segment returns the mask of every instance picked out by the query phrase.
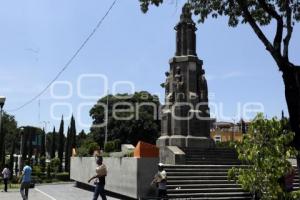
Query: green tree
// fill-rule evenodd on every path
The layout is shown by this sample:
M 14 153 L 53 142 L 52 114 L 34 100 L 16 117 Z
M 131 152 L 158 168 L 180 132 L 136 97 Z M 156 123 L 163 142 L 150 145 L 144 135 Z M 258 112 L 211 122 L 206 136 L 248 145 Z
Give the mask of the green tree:
M 235 27 L 242 23 L 243 24 L 249 24 L 253 31 L 264 46 L 267 51 L 272 57 L 277 65 L 278 69 L 282 72 L 283 81 L 285 86 L 285 95 L 290 117 L 290 121 L 292 129 L 296 134 L 294 138 L 294 146 L 300 151 L 300 84 L 299 80 L 300 74 L 300 66 L 292 62 L 289 56 L 289 49 L 294 27 L 300 20 L 300 4 L 299 0 L 287 0 L 283 1 L 263 0 L 189 0 L 190 3 L 186 5 L 199 17 L 199 22 L 204 22 L 209 17 L 217 18 L 219 16 L 228 16 L 228 26 Z M 151 4 L 158 6 L 163 3 L 163 0 L 139 0 L 141 4 L 141 8 L 143 12 L 147 12 L 148 8 Z M 275 33 L 273 38 L 269 38 L 261 27 L 270 25 L 274 21 L 276 25 Z
M 51 148 L 50 155 L 51 159 L 55 158 L 56 148 L 56 135 L 55 126 L 53 129 L 52 135 Z
M 0 167 L 5 164 L 5 155 L 10 154 L 13 148 L 14 144 L 16 141 L 15 148 L 19 147 L 20 143 L 20 141 L 18 135 L 17 121 L 16 121 L 14 116 L 9 114 L 5 112 L 3 112 L 2 125 L 2 131 L 0 137 Z
M 249 166 L 245 168 L 234 168 L 230 170 L 228 174 L 230 179 L 236 180 L 245 190 L 249 191 L 263 199 L 267 200 L 288 199 L 294 199 L 298 196 L 299 197 L 298 193 L 286 193 L 284 189 L 283 178 L 292 168 L 292 166 L 288 159 L 296 156 L 297 152 L 295 148 L 288 145 L 293 140 L 294 134 L 287 129 L 286 128 L 286 124 L 281 121 L 274 118 L 270 120 L 264 118 L 263 114 L 259 114 L 254 120 L 249 127 L 248 134 L 245 134 L 241 143 L 237 143 L 235 146 L 237 150 L 240 160 L 245 163 L 249 164 Z
M 15 150 L 16 150 L 17 138 L 15 138 L 15 140 L 13 142 L 13 146 L 12 146 L 10 155 L 9 168 L 11 171 L 12 173 L 13 171 L 14 158 Z
M 63 170 L 63 166 L 62 168 L 63 162 L 64 146 L 65 141 L 63 140 L 65 140 L 64 131 L 64 122 L 63 115 L 60 123 L 59 133 L 57 134 L 59 134 L 58 149 L 58 157 L 60 160 L 59 172 L 62 172 Z
M 65 154 L 65 172 L 70 172 L 70 163 L 71 149 L 70 144 L 71 138 L 70 129 L 68 126 L 67 135 L 66 143 L 65 147 L 66 145 Z
M 91 128 L 91 133 L 94 139 L 102 148 L 104 147 L 105 131 L 105 126 L 100 127 L 96 125 L 105 125 L 106 117 L 105 106 L 100 105 L 106 105 L 108 99 L 108 122 L 107 126 L 108 132 L 108 141 L 119 139 L 122 144 L 127 143 L 136 145 L 140 140 L 154 144 L 158 136 L 160 128 L 160 122 L 158 119 L 158 112 L 160 104 L 158 97 L 147 92 L 143 91 L 141 92 L 137 92 L 132 95 L 125 94 L 109 95 L 100 99 L 96 105 L 90 110 L 90 115 L 93 120 L 93 125 Z M 115 115 L 112 114 L 114 110 Z M 128 119 L 124 119 L 128 117 Z
M 77 147 L 81 147 L 83 143 L 87 138 L 88 137 L 84 130 L 82 130 L 78 135 L 76 140 L 77 142 Z
M 40 155 L 43 157 L 47 156 L 46 155 L 46 146 L 45 141 L 46 143 L 46 136 L 44 128 L 41 133 L 41 148 Z
M 71 141 L 70 139 L 71 149 L 78 147 L 76 145 L 76 124 L 74 116 L 72 115 L 70 123 L 70 137 Z
M 33 150 L 32 139 L 35 133 L 36 133 L 36 129 L 34 127 L 28 126 L 29 127 L 24 128 L 28 130 L 28 135 L 29 133 L 28 140 L 28 159 L 31 160 L 33 152 Z
M 72 115 L 70 122 L 70 126 L 68 127 L 67 136 L 66 146 L 65 163 L 65 170 L 66 172 L 70 172 L 70 158 L 72 155 L 72 150 L 73 148 L 77 148 L 76 133 L 76 124 L 74 116 Z

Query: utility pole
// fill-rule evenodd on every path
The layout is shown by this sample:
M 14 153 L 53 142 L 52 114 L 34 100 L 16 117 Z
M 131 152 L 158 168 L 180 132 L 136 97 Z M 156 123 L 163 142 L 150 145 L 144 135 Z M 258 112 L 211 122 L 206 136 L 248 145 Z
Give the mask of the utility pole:
M 107 144 L 108 136 L 108 116 L 109 108 L 108 106 L 109 102 L 108 98 L 109 100 L 109 91 L 107 91 L 106 104 L 107 109 L 106 110 L 105 116 L 106 116 L 105 118 L 106 122 L 105 131 L 105 135 L 104 148 L 106 144 Z

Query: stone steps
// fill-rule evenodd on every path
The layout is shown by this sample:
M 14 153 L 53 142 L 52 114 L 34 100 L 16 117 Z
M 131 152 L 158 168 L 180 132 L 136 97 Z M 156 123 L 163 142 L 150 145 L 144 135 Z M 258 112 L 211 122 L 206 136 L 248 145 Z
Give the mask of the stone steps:
M 190 184 L 182 185 L 184 184 L 178 185 L 167 185 L 168 189 L 174 189 L 178 188 L 183 189 L 204 188 L 224 188 L 228 187 L 233 188 L 241 188 L 241 185 L 237 184 L 232 184 L 228 183 L 220 184 L 214 183 L 216 184 L 210 183 L 208 184 Z
M 224 188 L 205 188 L 189 189 L 168 189 L 169 194 L 186 193 L 186 194 L 203 193 L 210 193 L 227 192 L 244 192 L 242 188 L 238 188 L 234 187 L 233 188 L 227 187 L 228 188 L 222 187 Z
M 232 165 L 165 165 L 165 169 L 167 172 L 168 177 L 167 186 L 168 195 L 169 199 L 211 199 L 218 200 L 216 199 L 224 200 L 235 199 L 244 200 L 251 199 L 251 195 L 243 190 L 239 184 L 237 184 L 233 181 L 229 181 L 227 176 L 228 170 L 234 167 L 248 167 L 241 165 L 236 165 L 230 164 Z
M 186 199 L 188 200 L 252 200 L 252 198 L 250 197 L 195 197 L 191 198 Z
M 247 168 L 247 165 L 243 165 L 237 158 L 237 153 L 232 149 L 182 149 L 186 154 L 186 165 L 165 165 L 165 169 L 167 172 L 168 177 L 167 186 L 167 190 L 169 199 L 184 199 L 207 200 L 211 199 L 216 200 L 248 200 L 252 199 L 252 195 L 250 193 L 243 190 L 240 184 L 228 180 L 228 170 L 234 167 L 241 168 Z M 297 175 L 294 180 L 294 187 L 299 189 L 299 176 Z
M 242 163 L 238 160 L 238 157 L 237 152 L 233 149 L 223 148 L 207 149 L 191 148 L 185 149 L 181 149 L 185 152 L 186 156 L 186 164 L 191 165 L 219 165 L 226 164 L 230 165 L 234 164 L 239 165 Z
M 211 171 L 207 171 L 197 172 L 190 171 L 188 172 L 168 172 L 168 177 L 177 176 L 227 176 L 227 171 L 215 172 Z
M 241 164 L 241 162 L 237 161 L 222 161 L 220 162 L 212 160 L 201 161 L 197 160 L 188 160 L 187 159 L 186 164 L 190 164 L 192 165 L 196 164 L 201 165 L 209 165 L 213 164 L 217 165 L 222 164 Z
M 209 197 L 215 199 L 216 199 L 216 197 L 222 198 L 227 197 L 246 197 L 241 199 L 251 199 L 251 194 L 246 192 L 224 192 L 221 193 L 191 193 L 169 194 L 168 192 L 168 198 L 170 199 L 174 198 L 176 199 L 189 198 L 187 199 L 194 198 L 205 197 L 205 198 Z

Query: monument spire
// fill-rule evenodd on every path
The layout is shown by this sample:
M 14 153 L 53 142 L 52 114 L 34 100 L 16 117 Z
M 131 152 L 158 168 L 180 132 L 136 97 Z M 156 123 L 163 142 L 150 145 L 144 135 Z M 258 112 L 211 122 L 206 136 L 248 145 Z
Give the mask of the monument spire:
M 176 56 L 183 56 L 190 55 L 197 56 L 196 49 L 196 29 L 197 31 L 196 25 L 192 19 L 192 15 L 189 2 L 188 4 L 187 2 L 183 7 L 182 9 L 182 13 L 180 17 L 180 22 L 176 25 L 175 29 L 177 33 L 176 38 Z
M 166 75 L 166 81 L 162 85 L 165 89 L 165 104 L 162 109 L 161 122 L 161 135 L 156 144 L 160 147 L 160 161 L 169 164 L 184 164 L 184 158 L 183 153 L 177 160 L 177 151 L 172 147 L 181 148 L 181 150 L 192 148 L 210 148 L 214 146 L 214 142 L 210 137 L 210 124 L 211 126 L 210 112 L 208 104 L 208 91 L 207 82 L 205 78 L 205 72 L 203 68 L 203 61 L 198 58 L 196 52 L 196 26 L 192 19 L 192 16 L 190 4 L 186 3 L 183 7 L 179 22 L 175 28 L 177 35 L 177 44 L 176 55 L 169 60 L 170 68 Z M 171 145 L 172 149 L 168 149 Z

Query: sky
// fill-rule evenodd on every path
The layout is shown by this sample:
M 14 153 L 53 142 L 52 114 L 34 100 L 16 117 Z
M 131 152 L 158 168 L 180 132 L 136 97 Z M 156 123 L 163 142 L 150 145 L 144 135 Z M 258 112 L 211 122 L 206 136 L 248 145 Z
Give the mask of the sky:
M 145 90 L 160 96 L 162 102 L 164 93 L 160 85 L 165 79 L 164 72 L 169 69 L 168 61 L 175 55 L 175 34 L 174 27 L 178 21 L 184 0 L 179 0 L 177 6 L 174 0 L 167 0 L 165 4 L 158 8 L 152 6 L 147 14 L 143 14 L 140 10 L 138 0 L 119 0 L 100 28 L 67 69 L 51 87 L 37 100 L 22 109 L 15 112 L 9 111 L 18 107 L 33 97 L 46 87 L 62 68 L 91 32 L 97 23 L 103 16 L 114 0 L 28 0 L 24 1 L 16 0 L 1 0 L 0 13 L 0 96 L 6 96 L 7 100 L 4 109 L 15 117 L 19 125 L 29 125 L 45 127 L 48 132 L 55 126 L 58 128 L 61 116 L 63 115 L 67 126 L 72 113 L 77 120 L 77 130 L 83 129 L 88 131 L 92 122 L 89 111 L 99 98 L 105 95 L 108 89 L 110 93 L 119 93 Z M 221 121 L 238 121 L 242 115 L 238 114 L 250 107 L 255 110 L 263 108 L 265 115 L 269 117 L 281 115 L 281 109 L 287 114 L 282 78 L 274 61 L 248 25 L 241 25 L 237 28 L 231 28 L 227 26 L 227 17 L 216 19 L 209 19 L 203 24 L 197 24 L 197 54 L 204 63 L 208 85 L 212 116 Z M 300 40 L 300 27 L 296 25 L 291 43 L 290 56 L 292 61 L 299 64 Z M 274 25 L 262 28 L 271 39 L 274 33 Z

